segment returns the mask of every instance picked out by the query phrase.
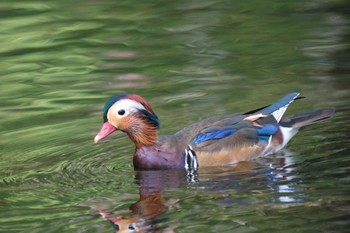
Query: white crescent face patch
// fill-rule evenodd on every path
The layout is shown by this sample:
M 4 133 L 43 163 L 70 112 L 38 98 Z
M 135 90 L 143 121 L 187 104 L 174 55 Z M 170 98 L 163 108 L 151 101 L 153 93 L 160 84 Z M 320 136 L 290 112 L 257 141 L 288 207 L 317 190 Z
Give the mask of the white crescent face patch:
M 123 118 L 127 116 L 140 110 L 146 110 L 144 106 L 140 103 L 136 101 L 128 99 L 122 99 L 112 105 L 108 111 L 107 116 L 108 121 L 111 123 L 116 127 L 118 127 L 118 126 L 113 124 L 114 121 L 115 123 L 119 119 Z

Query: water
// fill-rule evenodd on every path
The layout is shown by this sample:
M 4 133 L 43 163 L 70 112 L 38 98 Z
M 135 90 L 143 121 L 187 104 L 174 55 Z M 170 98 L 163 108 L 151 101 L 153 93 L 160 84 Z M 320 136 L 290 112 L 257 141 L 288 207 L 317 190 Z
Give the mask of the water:
M 1 27 L 0 100 L 1 104 L 0 119 L 1 138 L 0 143 L 0 232 L 113 232 L 113 226 L 107 219 L 118 220 L 120 227 L 157 229 L 168 232 L 347 232 L 350 224 L 350 191 L 349 120 L 349 4 L 345 1 L 175 1 L 56 1 L 1 1 L 0 6 Z M 234 166 L 199 170 L 198 182 L 189 182 L 182 171 L 134 172 L 132 165 L 133 146 L 124 135 L 116 134 L 94 146 L 93 139 L 100 127 L 103 104 L 113 94 L 123 92 L 137 93 L 145 97 L 160 117 L 163 134 L 173 133 L 190 123 L 209 116 L 249 110 L 263 106 L 291 91 L 300 91 L 306 98 L 291 106 L 290 113 L 332 106 L 338 111 L 331 120 L 310 127 L 298 134 L 283 153 Z

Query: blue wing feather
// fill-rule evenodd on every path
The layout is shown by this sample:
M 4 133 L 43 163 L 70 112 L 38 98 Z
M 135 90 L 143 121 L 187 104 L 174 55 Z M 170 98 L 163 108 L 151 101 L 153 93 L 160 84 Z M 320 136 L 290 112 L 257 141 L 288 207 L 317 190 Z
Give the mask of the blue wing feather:
M 279 128 L 279 126 L 275 124 L 267 124 L 260 127 L 255 127 L 257 130 L 259 140 L 262 140 L 268 142 L 269 138 L 276 133 Z
M 237 128 L 215 129 L 204 133 L 198 134 L 195 138 L 194 136 L 193 141 L 196 145 L 197 144 L 211 140 L 217 139 L 221 139 L 229 136 L 233 134 L 238 131 L 241 127 L 238 128 Z M 268 141 L 270 136 L 276 133 L 278 129 L 278 126 L 273 124 L 267 124 L 260 127 L 253 127 L 256 128 L 259 140 Z
M 216 129 L 197 135 L 193 140 L 194 143 L 197 144 L 204 142 L 209 140 L 218 139 L 224 138 L 231 135 L 237 131 L 239 129 L 235 128 L 228 128 L 224 129 Z

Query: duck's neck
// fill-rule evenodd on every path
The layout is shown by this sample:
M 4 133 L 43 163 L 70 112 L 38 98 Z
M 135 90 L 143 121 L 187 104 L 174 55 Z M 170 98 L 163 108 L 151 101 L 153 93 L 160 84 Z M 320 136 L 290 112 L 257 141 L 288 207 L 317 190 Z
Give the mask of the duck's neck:
M 158 137 L 158 132 L 157 127 L 154 126 L 149 124 L 144 124 L 146 123 L 139 121 L 135 121 L 137 122 L 133 122 L 133 126 L 126 132 L 129 137 L 133 142 L 135 145 L 136 149 L 138 149 L 144 146 L 149 146 L 154 145 L 157 143 Z

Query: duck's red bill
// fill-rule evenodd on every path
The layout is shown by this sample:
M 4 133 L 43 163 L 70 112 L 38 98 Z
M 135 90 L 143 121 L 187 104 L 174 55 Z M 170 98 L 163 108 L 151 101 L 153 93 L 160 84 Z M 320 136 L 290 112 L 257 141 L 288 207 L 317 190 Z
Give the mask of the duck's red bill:
M 96 143 L 102 139 L 106 137 L 112 133 L 117 130 L 113 125 L 108 122 L 105 122 L 102 126 L 98 134 L 95 136 L 94 141 Z

